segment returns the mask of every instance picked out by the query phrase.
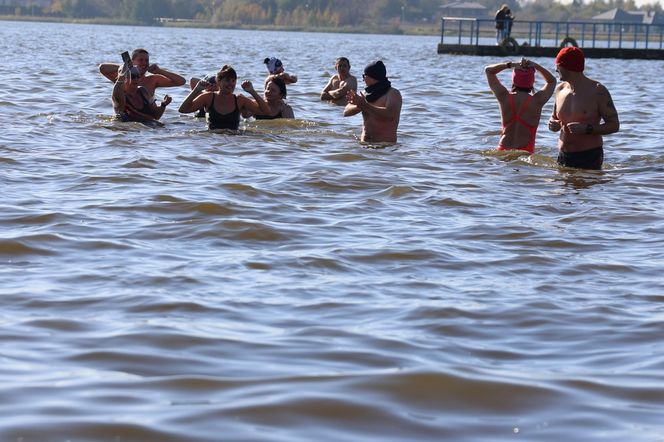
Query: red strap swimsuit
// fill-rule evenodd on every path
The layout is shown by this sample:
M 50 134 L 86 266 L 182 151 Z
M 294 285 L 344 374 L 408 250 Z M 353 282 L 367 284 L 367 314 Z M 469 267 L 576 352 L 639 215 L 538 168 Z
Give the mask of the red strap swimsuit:
M 530 140 L 527 146 L 510 148 L 510 147 L 498 146 L 497 150 L 525 150 L 532 154 L 534 153 L 535 142 L 537 129 L 537 125 L 533 126 L 524 121 L 521 117 L 525 111 L 533 97 L 534 96 L 529 95 L 524 102 L 519 112 L 516 112 L 513 99 L 514 94 L 509 94 L 508 99 L 512 115 L 512 118 L 507 122 L 503 124 L 503 130 L 502 134 L 504 135 L 507 127 L 517 122 L 528 128 L 530 132 Z

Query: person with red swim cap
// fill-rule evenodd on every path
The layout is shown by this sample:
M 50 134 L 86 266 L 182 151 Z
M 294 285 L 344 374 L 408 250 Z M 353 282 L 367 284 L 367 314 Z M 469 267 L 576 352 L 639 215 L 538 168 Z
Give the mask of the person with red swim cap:
M 503 129 L 497 150 L 523 150 L 531 154 L 534 153 L 536 133 L 540 120 L 542 108 L 553 94 L 556 84 L 556 80 L 552 73 L 535 62 L 523 58 L 520 62 L 511 62 L 494 64 L 485 67 L 485 72 L 489 86 L 495 95 L 500 107 Z M 513 68 L 511 90 L 507 89 L 500 81 L 497 76 L 500 71 Z M 546 83 L 542 89 L 538 91 L 534 90 L 535 75 L 536 71 L 541 74 Z
M 618 132 L 620 127 L 618 114 L 608 89 L 599 82 L 584 76 L 585 58 L 582 50 L 576 47 L 565 47 L 560 50 L 556 58 L 556 70 L 559 74 L 561 82 L 557 87 L 553 113 L 549 121 L 549 129 L 554 132 L 560 131 L 558 146 L 559 152 L 557 161 L 561 166 L 597 170 L 602 168 L 604 154 L 602 136 Z

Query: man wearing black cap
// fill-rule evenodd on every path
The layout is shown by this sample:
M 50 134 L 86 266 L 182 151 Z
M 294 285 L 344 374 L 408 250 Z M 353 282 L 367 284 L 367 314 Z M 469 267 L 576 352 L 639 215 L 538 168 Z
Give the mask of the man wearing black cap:
M 352 90 L 348 92 L 346 98 L 348 102 L 344 110 L 344 116 L 350 116 L 362 113 L 364 123 L 361 141 L 366 142 L 397 142 L 397 128 L 399 123 L 402 100 L 400 92 L 392 87 L 387 77 L 385 66 L 381 60 L 370 63 L 365 67 L 363 76 L 366 86 L 364 93 L 359 94 Z

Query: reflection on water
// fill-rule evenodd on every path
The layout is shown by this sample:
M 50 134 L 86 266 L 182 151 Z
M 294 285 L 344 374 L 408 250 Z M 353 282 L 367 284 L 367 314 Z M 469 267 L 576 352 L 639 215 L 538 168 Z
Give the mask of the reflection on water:
M 662 61 L 590 60 L 587 73 L 608 86 L 622 118 L 622 133 L 605 138 L 606 169 L 596 172 L 562 169 L 556 163 L 556 135 L 540 127 L 535 156 L 493 151 L 500 134 L 500 115 L 482 71 L 491 58 L 436 55 L 437 37 L 374 36 L 19 23 L 3 22 L 0 45 L 10 57 L 0 67 L 4 85 L 0 92 L 0 169 L 2 173 L 0 355 L 0 441 L 242 441 L 395 441 L 606 440 L 653 441 L 661 439 L 664 365 L 661 256 L 663 225 L 662 135 L 656 106 L 641 106 L 662 98 Z M 239 134 L 208 133 L 202 120 L 167 109 L 161 128 L 119 123 L 111 118 L 111 85 L 98 74 L 96 65 L 134 47 L 148 47 L 154 62 L 187 76 L 209 72 L 231 62 L 241 77 L 259 81 L 265 76 L 264 57 L 277 55 L 300 80 L 289 88 L 288 99 L 298 118 L 292 121 L 245 121 Z M 405 97 L 397 145 L 364 145 L 359 142 L 361 117 L 343 118 L 339 107 L 320 102 L 318 96 L 340 55 L 350 57 L 356 75 L 369 60 L 384 59 L 390 79 Z M 185 87 L 167 90 L 177 106 L 188 93 Z M 535 61 L 552 67 L 552 58 Z

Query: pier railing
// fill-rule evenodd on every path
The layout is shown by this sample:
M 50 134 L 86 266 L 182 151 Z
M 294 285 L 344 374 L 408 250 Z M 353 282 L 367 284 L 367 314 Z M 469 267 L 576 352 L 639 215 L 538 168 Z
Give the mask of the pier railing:
M 555 47 L 571 44 L 584 48 L 649 49 L 663 50 L 664 46 L 664 25 L 652 25 L 636 23 L 625 23 L 586 21 L 561 22 L 551 21 L 525 21 L 515 20 L 512 24 L 509 36 L 520 46 L 525 45 L 533 47 Z M 441 45 L 492 45 L 500 44 L 503 39 L 496 36 L 496 20 L 453 17 L 442 17 L 441 32 Z M 505 29 L 509 25 L 505 21 Z

